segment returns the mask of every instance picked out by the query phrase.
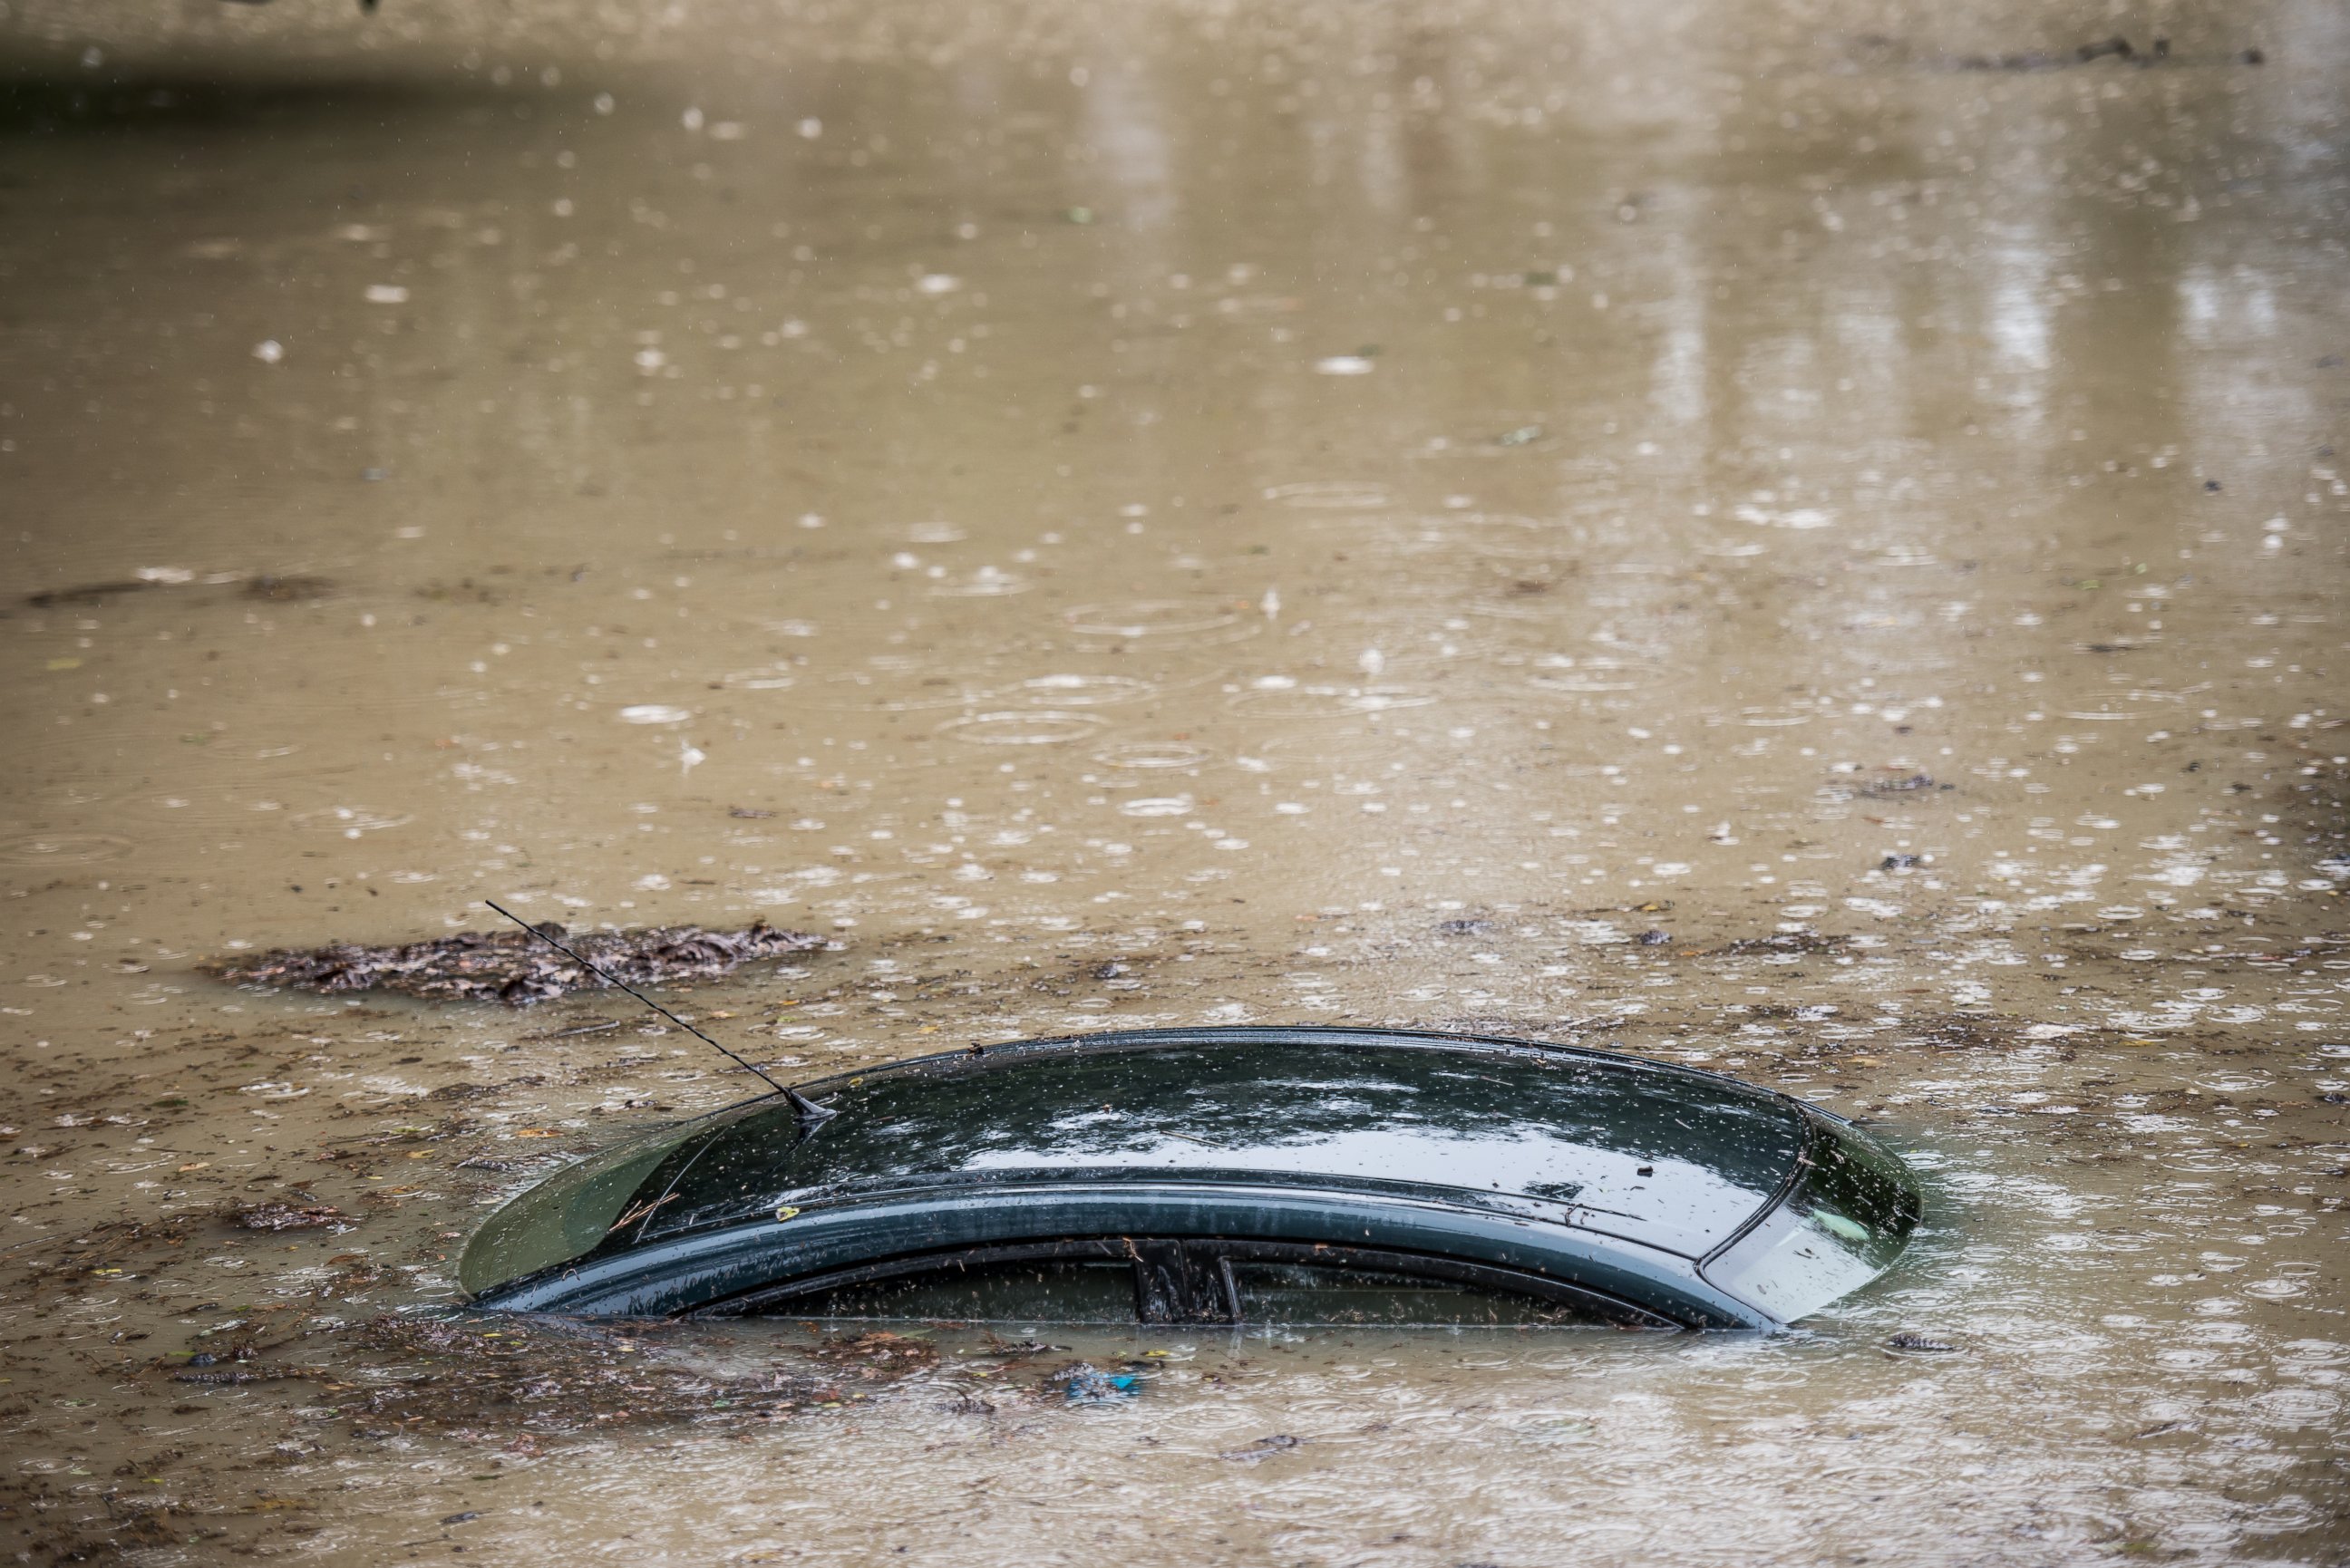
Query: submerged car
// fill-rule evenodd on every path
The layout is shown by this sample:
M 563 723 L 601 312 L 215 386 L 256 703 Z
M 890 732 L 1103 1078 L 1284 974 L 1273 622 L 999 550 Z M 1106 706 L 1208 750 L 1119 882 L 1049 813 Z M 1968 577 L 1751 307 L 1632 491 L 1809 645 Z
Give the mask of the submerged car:
M 658 1131 L 569 1167 L 501 1209 L 467 1246 L 460 1279 L 482 1307 L 598 1315 L 732 1315 L 1195 1324 L 1269 1323 L 1606 1324 L 1632 1327 L 1772 1328 L 1814 1312 L 1886 1271 L 1920 1220 L 1919 1188 L 1902 1161 L 1844 1119 L 1793 1098 L 1708 1073 L 1610 1053 L 1492 1038 L 1360 1029 L 1235 1027 L 1132 1032 L 970 1048 L 812 1083 Z

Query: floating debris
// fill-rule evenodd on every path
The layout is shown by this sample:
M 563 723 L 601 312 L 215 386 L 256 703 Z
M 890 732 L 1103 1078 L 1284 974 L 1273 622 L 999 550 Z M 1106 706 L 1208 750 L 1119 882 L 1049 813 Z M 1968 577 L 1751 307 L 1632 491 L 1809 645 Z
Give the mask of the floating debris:
M 990 1342 L 984 1349 L 972 1353 L 980 1356 L 1013 1358 L 1031 1356 L 1066 1348 L 1031 1338 L 1015 1341 L 1004 1341 L 991 1331 L 987 1332 Z
M 1769 953 L 1808 953 L 1835 950 L 1846 945 L 1850 939 L 1842 935 L 1825 935 L 1810 929 L 1790 932 L 1779 932 L 1758 937 L 1738 939 L 1709 950 L 1707 956 L 1731 957 Z
M 24 602 L 34 607 L 51 607 L 100 603 L 113 597 L 151 589 L 158 586 L 156 581 L 140 579 L 99 582 L 39 591 L 26 596 Z
M 598 1019 L 538 1035 L 527 1037 L 533 1040 L 554 1040 L 608 1032 L 622 1027 L 621 1020 Z
M 332 593 L 335 586 L 329 579 L 316 576 L 264 574 L 248 578 L 240 591 L 244 597 L 268 602 L 292 602 L 323 597 Z
M 1887 1350 L 1907 1354 L 1957 1354 L 1962 1349 L 1960 1345 L 1908 1331 L 1901 1331 L 1888 1337 L 1885 1344 Z
M 1307 1440 L 1295 1436 L 1277 1434 L 1262 1438 L 1243 1448 L 1222 1452 L 1218 1458 L 1227 1461 L 1246 1464 L 1259 1463 L 1280 1453 L 1301 1446 Z
M 2079 67 L 2109 58 L 2141 69 L 2168 65 L 2264 64 L 2265 54 L 2256 47 L 2220 55 L 2183 56 L 2175 54 L 2169 37 L 2158 36 L 2142 50 L 2120 35 L 2083 43 L 2069 51 L 2030 50 L 2006 53 L 1927 56 L 1912 55 L 1899 40 L 1881 34 L 1867 34 L 1856 40 L 1865 53 L 1891 63 L 1902 59 L 1929 68 L 1963 71 L 2038 72 Z
M 26 596 L 24 602 L 31 607 L 43 608 L 99 605 L 121 596 L 196 582 L 193 570 L 172 566 L 141 567 L 133 578 L 100 581 L 37 591 Z M 296 574 L 256 574 L 247 576 L 233 571 L 203 576 L 203 585 L 237 584 L 240 597 L 269 602 L 289 602 L 319 598 L 335 592 L 336 585 L 327 577 Z
M 605 989 L 605 981 L 523 932 L 468 932 L 402 946 L 385 947 L 338 944 L 309 950 L 278 950 L 252 960 L 208 964 L 203 971 L 226 982 L 337 992 L 374 990 L 395 991 L 430 1000 L 495 1001 L 522 1007 L 579 991 Z M 572 943 L 586 959 L 627 983 L 646 985 L 721 977 L 745 962 L 806 951 L 824 945 L 824 938 L 756 923 L 740 930 L 721 931 L 689 926 L 572 934 L 550 921 L 538 929 Z
M 300 1207 L 273 1200 L 237 1210 L 235 1221 L 244 1229 L 272 1231 L 335 1226 L 350 1223 L 348 1217 L 331 1205 L 315 1204 Z
M 1865 785 L 1860 793 L 1876 797 L 1928 790 L 1950 790 L 1955 786 L 1939 783 L 1929 774 L 1918 773 L 1899 778 L 1874 781 Z
M 854 1367 L 860 1378 L 901 1375 L 935 1366 L 940 1361 L 940 1350 L 930 1340 L 911 1337 L 883 1330 L 829 1336 L 805 1353 L 816 1363 L 837 1367 Z
M 1111 1403 L 1132 1397 L 1139 1390 L 1139 1379 L 1131 1374 L 1107 1374 L 1087 1363 L 1079 1363 L 1048 1380 L 1064 1386 L 1067 1403 L 1074 1405 Z

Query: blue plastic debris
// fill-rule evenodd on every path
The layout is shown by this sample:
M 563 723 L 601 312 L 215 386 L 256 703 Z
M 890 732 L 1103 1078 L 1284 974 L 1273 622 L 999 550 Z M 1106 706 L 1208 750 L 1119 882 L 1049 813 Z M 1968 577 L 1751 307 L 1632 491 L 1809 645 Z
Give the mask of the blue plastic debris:
M 1072 1404 L 1099 1404 L 1132 1397 L 1139 1390 L 1139 1379 L 1132 1375 L 1105 1373 L 1087 1364 L 1080 1364 L 1062 1375 L 1067 1401 Z

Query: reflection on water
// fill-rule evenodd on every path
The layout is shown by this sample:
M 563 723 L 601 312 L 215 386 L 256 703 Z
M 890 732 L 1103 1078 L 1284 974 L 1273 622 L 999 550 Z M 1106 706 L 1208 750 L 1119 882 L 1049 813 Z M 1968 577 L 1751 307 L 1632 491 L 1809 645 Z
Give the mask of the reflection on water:
M 24 1552 L 130 1542 L 160 1563 L 255 1546 L 360 1563 L 453 1548 L 600 1562 L 1097 1558 L 1427 1563 L 2320 1561 L 2341 1552 L 2345 994 L 2339 421 L 2345 329 L 2336 206 L 2347 42 L 2327 5 L 273 5 L 11 0 L 0 22 L 0 491 L 7 499 L 0 1007 L 9 1219 L 0 1243 L 0 1493 Z M 490 1204 L 621 1131 L 726 1103 L 746 1082 L 668 1025 L 590 998 L 512 1013 L 222 991 L 193 970 L 208 956 L 480 926 L 484 895 L 566 924 L 778 921 L 838 937 L 839 950 L 669 999 L 797 1073 L 1064 1029 L 1276 1020 L 1481 1027 L 1601 1043 L 1782 1085 L 1864 1119 L 1934 1173 L 1927 1233 L 1892 1277 L 1783 1339 L 1361 1330 L 1083 1342 L 1018 1355 L 811 1350 L 745 1328 L 531 1342 L 362 1324 L 452 1294 L 452 1259 Z M 1072 1406 L 1046 1375 L 1077 1359 L 1151 1369 L 1133 1397 Z M 281 1233 L 215 1219 L 264 1199 L 339 1216 Z

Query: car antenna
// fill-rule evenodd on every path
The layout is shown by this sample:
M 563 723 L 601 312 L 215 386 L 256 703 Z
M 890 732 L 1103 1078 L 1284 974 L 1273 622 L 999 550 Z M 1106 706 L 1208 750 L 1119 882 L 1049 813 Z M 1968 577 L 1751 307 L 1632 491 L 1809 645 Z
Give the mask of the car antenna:
M 772 1076 L 681 1017 L 665 1008 L 547 932 L 544 928 L 529 923 L 492 900 L 484 899 L 486 906 L 558 950 L 608 984 L 621 990 L 699 1038 L 785 1096 L 806 1124 L 817 1124 L 839 1114 L 806 1097 L 796 1090 L 775 1080 Z

